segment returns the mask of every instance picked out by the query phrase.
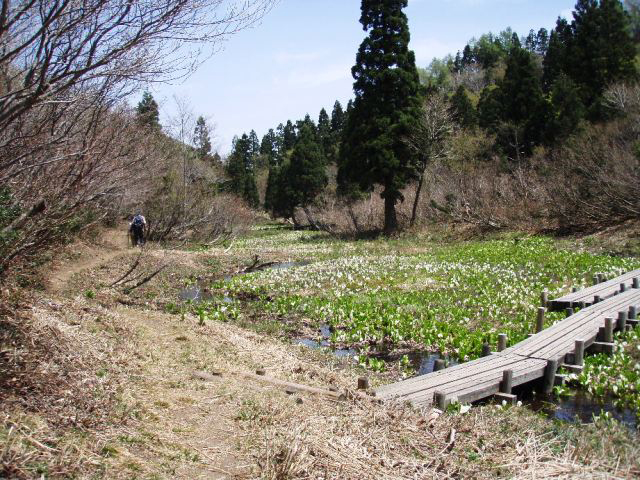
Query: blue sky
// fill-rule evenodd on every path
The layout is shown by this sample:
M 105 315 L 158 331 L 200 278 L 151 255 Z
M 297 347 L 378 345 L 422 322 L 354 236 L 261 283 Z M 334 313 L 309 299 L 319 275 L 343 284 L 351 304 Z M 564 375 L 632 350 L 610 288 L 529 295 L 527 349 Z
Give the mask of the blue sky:
M 350 73 L 359 44 L 366 34 L 359 23 L 360 0 L 281 0 L 259 25 L 234 35 L 224 44 L 224 48 L 209 59 L 187 80 L 173 85 L 153 85 L 150 90 L 161 106 L 161 121 L 166 125 L 175 111 L 173 96 L 189 101 L 195 115 L 203 115 L 215 128 L 213 141 L 222 155 L 229 152 L 232 136 L 255 129 L 260 137 L 268 130 L 289 119 L 296 121 L 308 113 L 316 120 L 322 106 L 330 113 L 336 98 L 345 104 L 352 95 L 352 79 Z M 569 17 L 576 0 L 410 0 L 407 12 L 411 34 L 411 48 L 415 51 L 418 66 L 426 67 L 433 57 L 440 57 L 461 50 L 470 38 L 492 31 L 496 33 L 509 26 L 522 36 L 531 29 L 552 28 L 559 15 Z

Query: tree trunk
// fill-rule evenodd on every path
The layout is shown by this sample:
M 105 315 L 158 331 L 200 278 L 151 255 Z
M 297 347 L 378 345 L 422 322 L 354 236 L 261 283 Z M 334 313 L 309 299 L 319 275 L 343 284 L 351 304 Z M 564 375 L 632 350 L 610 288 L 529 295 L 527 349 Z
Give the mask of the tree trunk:
M 388 195 L 384 197 L 385 205 L 384 231 L 385 236 L 390 236 L 394 234 L 398 229 L 398 225 L 396 212 L 395 208 L 396 200 L 396 195 Z
M 420 196 L 424 181 L 424 172 L 420 174 L 420 175 L 415 197 L 412 210 L 412 214 L 410 222 L 410 226 L 413 227 L 415 223 L 417 212 L 417 208 L 419 201 Z
M 302 208 L 312 228 L 312 229 L 317 231 L 321 229 L 320 228 L 319 225 L 315 222 L 309 209 L 307 206 L 302 207 Z
M 291 212 L 291 218 L 294 224 L 294 229 L 296 230 L 300 229 L 300 225 L 295 215 L 295 210 L 294 208 Z
M 356 233 L 360 233 L 361 232 L 361 228 L 359 224 L 358 219 L 353 209 L 351 204 L 349 204 L 347 208 L 348 212 L 349 215 L 356 231 Z

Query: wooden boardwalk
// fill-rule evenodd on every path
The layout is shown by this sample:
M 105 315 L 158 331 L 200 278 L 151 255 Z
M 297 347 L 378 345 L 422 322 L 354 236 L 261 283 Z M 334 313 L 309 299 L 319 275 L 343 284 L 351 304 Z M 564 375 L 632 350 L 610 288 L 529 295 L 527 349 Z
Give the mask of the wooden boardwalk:
M 385 400 L 407 401 L 417 406 L 427 406 L 435 402 L 440 408 L 444 408 L 452 401 L 467 403 L 495 395 L 502 399 L 515 400 L 511 388 L 543 377 L 544 381 L 543 391 L 549 392 L 561 378 L 557 374 L 558 367 L 562 366 L 572 371 L 581 371 L 584 349 L 589 347 L 593 350 L 611 352 L 613 348 L 613 332 L 637 323 L 636 312 L 640 304 L 640 288 L 630 288 L 615 295 L 609 290 L 601 290 L 601 295 L 608 295 L 607 299 L 588 306 L 550 327 L 511 347 L 482 358 L 432 373 L 383 386 L 375 390 L 376 397 Z M 632 285 L 633 279 L 640 275 L 640 271 L 635 271 L 605 283 L 619 285 L 624 282 Z
M 553 310 L 562 310 L 568 307 L 577 306 L 590 306 L 597 300 L 604 300 L 632 288 L 640 288 L 638 284 L 638 278 L 640 278 L 640 270 L 634 270 L 611 280 L 602 282 L 601 275 L 594 276 L 594 285 L 590 287 L 569 294 L 550 301 L 548 306 Z

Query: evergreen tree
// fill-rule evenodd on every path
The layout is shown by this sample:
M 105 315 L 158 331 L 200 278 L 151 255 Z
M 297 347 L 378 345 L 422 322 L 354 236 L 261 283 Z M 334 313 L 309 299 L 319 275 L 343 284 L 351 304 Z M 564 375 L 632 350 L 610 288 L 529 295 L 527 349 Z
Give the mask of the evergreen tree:
M 259 208 L 259 196 L 256 181 L 253 172 L 247 172 L 244 179 L 243 197 L 252 208 Z
M 477 124 L 477 113 L 467 93 L 466 88 L 462 85 L 460 85 L 450 100 L 452 109 L 453 117 L 459 125 L 465 128 L 474 128 Z
M 410 37 L 407 18 L 403 11 L 409 0 L 362 0 L 360 22 L 369 34 L 360 46 L 352 72 L 354 79 L 355 102 L 347 120 L 341 150 L 338 177 L 341 192 L 348 192 L 353 184 L 357 184 L 361 189 L 370 191 L 376 183 L 383 186 L 382 196 L 385 201 L 384 230 L 386 235 L 395 232 L 398 227 L 395 206 L 402 199 L 401 190 L 416 174 L 416 160 L 403 140 L 409 133 L 420 114 L 422 91 L 415 63 L 415 55 L 408 48 Z
M 596 111 L 598 101 L 607 86 L 614 81 L 630 79 L 636 76 L 635 61 L 636 51 L 630 29 L 629 19 L 619 0 L 578 0 L 574 12 L 574 19 L 571 26 L 574 39 L 567 58 L 569 69 L 565 72 L 582 88 L 585 105 L 595 104 Z M 599 112 L 594 112 L 597 117 Z
M 575 7 L 573 20 L 570 25 L 563 19 L 559 19 L 549 41 L 549 46 L 544 63 L 545 70 L 543 80 L 544 90 L 549 91 L 557 78 L 564 72 L 579 87 L 583 103 L 590 113 L 592 119 L 602 118 L 601 96 L 608 85 L 616 81 L 636 78 L 637 71 L 634 63 L 636 51 L 630 27 L 629 17 L 619 0 L 578 0 Z
M 501 119 L 503 123 L 503 132 L 502 146 L 519 156 L 521 152 L 530 153 L 533 147 L 542 142 L 548 114 L 548 104 L 544 97 L 540 83 L 540 75 L 531 53 L 516 45 L 509 54 L 504 78 L 500 85 Z
M 276 141 L 277 149 L 278 151 L 281 156 L 286 152 L 285 143 L 284 125 L 281 123 L 277 126 L 276 131 Z
M 270 164 L 269 166 L 265 196 L 264 208 L 273 215 L 274 213 L 274 209 L 276 204 L 275 200 L 278 178 L 279 166 L 274 164 Z
M 545 57 L 549 43 L 549 34 L 546 28 L 540 28 L 536 36 L 536 48 L 535 52 L 539 55 Z
M 321 145 L 326 156 L 328 155 L 332 147 L 333 141 L 330 119 L 325 109 L 322 108 L 319 115 L 317 128 L 318 136 Z
M 524 44 L 524 48 L 531 53 L 536 53 L 537 47 L 537 43 L 535 31 L 532 28 L 525 40 Z
M 344 126 L 345 116 L 341 103 L 337 99 L 333 108 L 331 119 L 331 129 L 334 134 L 341 135 Z
M 296 142 L 297 144 L 299 134 L 305 126 L 309 127 L 312 132 L 316 135 L 318 134 L 317 127 L 315 123 L 311 118 L 309 114 L 306 114 L 304 118 L 301 120 L 296 121 L 295 132 L 296 130 Z
M 136 111 L 138 122 L 143 125 L 155 129 L 160 129 L 159 116 L 159 110 L 157 102 L 154 99 L 150 92 L 145 91 L 141 100 L 136 107 Z
M 211 143 L 209 129 L 204 118 L 200 115 L 196 121 L 196 125 L 194 129 L 193 142 L 196 149 L 197 156 L 202 160 L 204 160 L 208 158 L 211 152 Z
M 548 141 L 552 143 L 557 139 L 562 140 L 575 132 L 585 115 L 585 108 L 580 96 L 580 92 L 578 87 L 566 74 L 561 74 L 554 83 L 551 92 L 551 102 L 553 110 L 553 118 L 549 125 L 547 136 Z
M 461 52 L 459 50 L 456 54 L 454 61 L 454 70 L 453 68 L 454 73 L 460 73 L 462 72 L 464 68 L 462 60 Z
M 309 124 L 304 123 L 299 133 L 298 140 L 291 155 L 290 164 L 288 171 L 288 179 L 289 190 L 293 193 L 291 201 L 293 207 L 299 206 L 306 207 L 312 203 L 317 195 L 322 192 L 327 184 L 327 178 L 325 170 L 326 159 L 323 154 L 321 146 L 318 142 L 316 133 Z
M 498 87 L 490 85 L 484 88 L 481 94 L 478 104 L 478 122 L 481 127 L 490 131 L 496 131 L 501 121 L 502 117 L 501 91 Z
M 277 135 L 273 129 L 269 129 L 267 133 L 263 136 L 260 147 L 260 154 L 266 157 L 268 160 L 267 164 L 270 165 L 276 161 L 278 153 L 278 148 Z
M 292 122 L 289 119 L 286 124 L 283 128 L 283 147 L 285 151 L 287 151 L 293 148 L 295 144 L 296 140 L 296 133 L 295 128 Z
M 552 30 L 543 64 L 544 69 L 542 82 L 544 90 L 548 92 L 558 76 L 562 73 L 566 65 L 567 49 L 571 40 L 571 32 L 570 27 L 564 18 L 558 18 L 556 28 Z
M 543 100 L 543 94 L 540 84 L 540 76 L 531 54 L 526 50 L 516 45 L 511 51 L 508 57 L 504 79 L 500 84 L 503 119 L 517 123 L 525 123 L 533 112 Z
M 266 166 L 270 168 L 273 165 L 279 165 L 279 151 L 277 135 L 273 129 L 270 129 L 263 137 L 260 146 L 260 166 Z
M 226 170 L 230 179 L 229 184 L 229 190 L 245 199 L 252 207 L 256 208 L 259 202 L 256 183 L 254 173 L 254 157 L 252 154 L 252 146 L 250 138 L 247 134 L 243 134 L 240 138 L 234 138 L 233 149 L 228 161 Z
M 255 130 L 251 130 L 248 138 L 249 140 L 249 154 L 253 157 L 257 157 L 260 153 L 260 143 L 257 134 Z
M 462 67 L 463 69 L 469 66 L 475 62 L 475 58 L 472 50 L 470 46 L 470 45 L 467 44 L 463 50 L 462 63 Z

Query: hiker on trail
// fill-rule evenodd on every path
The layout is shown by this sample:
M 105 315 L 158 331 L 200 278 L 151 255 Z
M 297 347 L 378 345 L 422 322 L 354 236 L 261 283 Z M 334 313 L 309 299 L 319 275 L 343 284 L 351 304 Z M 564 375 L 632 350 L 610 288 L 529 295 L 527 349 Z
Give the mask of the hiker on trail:
M 133 218 L 129 226 L 129 232 L 131 236 L 133 246 L 144 245 L 144 234 L 145 228 L 147 224 L 146 220 L 144 216 L 138 212 Z

